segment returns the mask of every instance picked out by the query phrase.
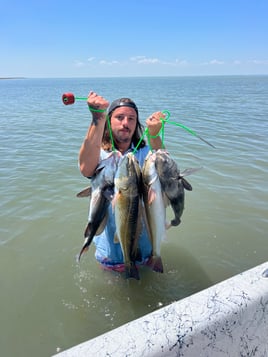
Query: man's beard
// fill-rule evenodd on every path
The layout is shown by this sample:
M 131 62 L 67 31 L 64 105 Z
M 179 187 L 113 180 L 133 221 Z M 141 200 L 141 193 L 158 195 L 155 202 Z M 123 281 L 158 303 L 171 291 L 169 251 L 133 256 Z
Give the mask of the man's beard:
M 129 138 L 123 138 L 117 137 L 115 138 L 114 138 L 116 142 L 121 143 L 126 143 L 131 142 L 131 139 Z
M 118 142 L 119 143 L 127 143 L 132 141 L 130 140 L 132 140 L 130 136 L 126 137 L 124 137 L 124 133 L 122 136 L 120 133 L 120 131 L 118 135 L 114 135 L 114 140 Z

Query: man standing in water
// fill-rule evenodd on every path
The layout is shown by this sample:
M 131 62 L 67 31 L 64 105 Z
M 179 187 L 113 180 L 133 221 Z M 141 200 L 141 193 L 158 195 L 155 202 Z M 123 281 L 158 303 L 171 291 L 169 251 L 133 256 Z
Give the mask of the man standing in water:
M 96 168 L 101 160 L 107 158 L 113 149 L 111 137 L 106 118 L 106 114 L 107 108 L 109 118 L 111 131 L 115 148 L 123 155 L 134 150 L 139 142 L 135 155 L 141 167 L 150 148 L 142 138 L 143 131 L 143 127 L 140 123 L 138 109 L 135 103 L 130 98 L 121 98 L 114 101 L 110 104 L 106 99 L 94 92 L 90 92 L 88 98 L 87 102 L 92 115 L 92 120 L 80 149 L 79 156 L 79 164 L 81 173 L 86 177 L 90 178 L 94 173 Z M 115 229 L 115 217 L 110 206 L 107 224 L 103 232 L 99 235 L 94 237 L 94 241 L 96 248 L 95 257 L 105 268 L 120 271 L 124 271 L 123 256 L 120 244 L 114 242 Z M 163 113 L 159 112 L 154 112 L 146 121 L 147 126 L 150 139 L 150 147 L 156 150 L 162 147 L 161 138 L 157 135 L 161 129 L 162 125 L 161 119 L 165 117 Z M 145 229 L 140 234 L 139 245 L 142 260 L 141 263 L 145 265 L 151 254 L 152 248 L 150 240 Z

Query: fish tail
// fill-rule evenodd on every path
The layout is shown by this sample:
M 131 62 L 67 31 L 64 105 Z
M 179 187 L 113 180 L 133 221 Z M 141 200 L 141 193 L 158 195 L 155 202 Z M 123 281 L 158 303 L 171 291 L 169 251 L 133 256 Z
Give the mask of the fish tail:
M 148 260 L 147 265 L 151 267 L 153 271 L 161 273 L 165 272 L 164 271 L 163 267 L 162 258 L 159 256 L 152 256 L 149 258 L 149 262 Z
M 131 265 L 125 265 L 125 269 L 126 279 L 135 278 L 133 279 L 140 280 L 139 272 L 135 264 L 133 263 L 129 264 Z
M 88 251 L 89 249 L 89 247 L 93 238 L 93 237 L 90 236 L 86 236 L 88 227 L 89 227 L 90 223 L 89 223 L 87 228 L 85 232 L 85 238 L 83 246 L 80 252 L 78 257 L 78 261 L 80 261 L 80 259 L 83 253 Z
M 80 252 L 78 257 L 78 261 L 80 261 L 81 257 L 84 252 L 88 251 L 89 247 L 87 246 L 83 246 Z

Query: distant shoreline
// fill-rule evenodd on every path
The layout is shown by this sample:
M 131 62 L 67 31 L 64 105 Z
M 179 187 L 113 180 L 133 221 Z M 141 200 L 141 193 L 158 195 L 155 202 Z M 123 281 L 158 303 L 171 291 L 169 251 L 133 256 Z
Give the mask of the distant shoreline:
M 0 77 L 0 80 L 4 80 L 17 79 L 25 79 L 25 77 Z
M 37 80 L 46 79 L 80 79 L 102 79 L 100 80 L 107 79 L 131 79 L 144 78 L 148 79 L 157 78 L 199 78 L 211 77 L 209 78 L 218 77 L 268 77 L 268 73 L 264 74 L 220 74 L 192 75 L 169 75 L 163 76 L 159 75 L 141 76 L 96 76 L 87 77 L 89 76 L 75 77 L 0 77 L 0 80 L 27 80 L 32 80 L 39 79 Z

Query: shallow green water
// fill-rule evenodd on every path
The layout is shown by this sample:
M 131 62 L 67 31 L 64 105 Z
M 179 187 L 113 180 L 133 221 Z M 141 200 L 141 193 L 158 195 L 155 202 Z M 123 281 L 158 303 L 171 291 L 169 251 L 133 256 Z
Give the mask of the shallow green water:
M 267 123 L 268 105 L 268 76 L 241 77 L 136 78 L 106 79 L 35 79 L 0 81 L 0 189 L 1 205 L 0 228 L 0 292 L 1 322 L 0 347 L 2 356 L 47 356 L 89 339 L 174 301 L 188 296 L 215 283 L 266 261 L 268 256 L 267 234 L 268 222 L 267 208 L 268 196 L 268 127 Z M 64 106 L 61 101 L 62 93 L 70 91 L 79 96 L 86 96 L 91 88 L 110 100 L 122 96 L 128 96 L 135 100 L 140 109 L 142 121 L 152 112 L 159 110 L 170 110 L 172 120 L 183 123 L 214 144 L 215 150 L 181 129 L 167 123 L 165 131 L 165 143 L 181 169 L 203 166 L 202 170 L 188 178 L 194 190 L 186 193 L 186 206 L 180 227 L 170 229 L 161 250 L 166 272 L 161 276 L 145 268 L 141 270 L 141 281 L 126 281 L 121 275 L 102 271 L 95 261 L 93 246 L 78 266 L 75 258 L 81 247 L 89 202 L 74 196 L 89 183 L 80 174 L 77 167 L 77 155 L 90 119 L 86 104 L 80 101 L 71 106 Z

